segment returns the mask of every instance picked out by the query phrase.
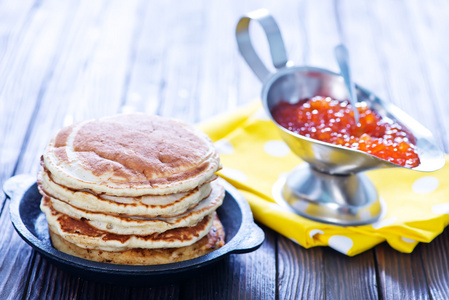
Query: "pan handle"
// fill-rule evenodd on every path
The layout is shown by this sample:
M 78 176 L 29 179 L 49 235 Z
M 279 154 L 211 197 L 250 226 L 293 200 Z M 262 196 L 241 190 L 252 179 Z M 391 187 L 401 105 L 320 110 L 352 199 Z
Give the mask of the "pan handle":
M 3 190 L 6 196 L 11 199 L 19 195 L 22 195 L 30 186 L 36 182 L 36 176 L 33 176 L 29 174 L 19 174 L 21 175 L 16 175 L 10 178 L 5 182 L 3 186 Z
M 279 69 L 287 65 L 288 61 L 282 37 L 278 26 L 275 20 L 266 9 L 260 9 L 249 13 L 240 19 L 236 28 L 236 37 L 240 53 L 261 82 L 264 82 L 270 74 L 270 72 L 258 56 L 251 42 L 249 31 L 249 25 L 252 19 L 253 20 L 257 21 L 262 27 L 266 35 L 270 49 L 272 61 L 275 68 Z

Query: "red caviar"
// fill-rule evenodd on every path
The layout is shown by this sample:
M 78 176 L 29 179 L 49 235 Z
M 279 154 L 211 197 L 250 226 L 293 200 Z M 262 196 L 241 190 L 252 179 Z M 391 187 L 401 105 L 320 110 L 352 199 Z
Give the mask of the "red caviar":
M 414 144 L 415 140 L 412 134 L 403 126 L 388 118 L 382 117 L 377 113 L 369 108 L 365 102 L 356 103 L 359 114 L 359 124 L 355 124 L 354 113 L 349 102 L 335 100 L 329 97 L 316 96 L 310 99 L 306 99 L 294 104 L 282 101 L 272 109 L 272 114 L 277 123 L 291 131 L 310 138 L 363 151 L 396 164 L 408 167 L 415 167 L 419 165 L 420 161 Z

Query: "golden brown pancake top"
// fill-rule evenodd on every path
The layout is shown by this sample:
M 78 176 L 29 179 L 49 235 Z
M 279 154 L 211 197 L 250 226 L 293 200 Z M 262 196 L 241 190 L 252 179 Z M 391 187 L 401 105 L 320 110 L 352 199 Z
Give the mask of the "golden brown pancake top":
M 119 177 L 128 182 L 147 180 L 156 183 L 160 180 L 167 180 L 167 174 L 171 181 L 175 181 L 177 176 L 193 176 L 203 171 L 208 167 L 208 162 L 204 160 L 210 156 L 210 145 L 205 142 L 204 138 L 176 121 L 159 117 L 135 114 L 137 115 L 124 115 L 96 120 L 85 123 L 77 132 L 73 142 L 73 150 L 83 163 L 83 167 L 90 171 L 97 176 L 107 173 L 113 174 L 115 178 Z M 63 128 L 55 137 L 55 153 L 61 161 L 68 161 L 67 153 L 64 149 L 67 145 L 68 138 L 72 133 L 74 126 Z M 180 168 L 185 172 L 180 174 Z

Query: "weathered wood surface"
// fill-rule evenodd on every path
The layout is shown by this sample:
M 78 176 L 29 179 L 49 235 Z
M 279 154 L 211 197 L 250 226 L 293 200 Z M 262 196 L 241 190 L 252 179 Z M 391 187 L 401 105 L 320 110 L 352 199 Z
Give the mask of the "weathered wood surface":
M 337 43 L 345 42 L 351 54 L 353 75 L 357 82 L 386 100 L 395 103 L 431 130 L 444 150 L 449 152 L 449 103 L 446 99 L 449 89 L 449 43 L 447 37 L 449 30 L 449 3 L 443 0 L 427 1 L 410 0 L 394 1 L 307 0 L 295 1 L 157 1 L 135 0 L 62 1 L 50 0 L 1 0 L 0 5 L 0 185 L 15 174 L 37 172 L 40 154 L 55 130 L 68 123 L 121 112 L 138 111 L 175 117 L 191 123 L 195 123 L 250 102 L 259 96 L 261 85 L 237 52 L 234 30 L 238 18 L 247 12 L 263 7 L 268 8 L 279 23 L 290 59 L 296 64 L 322 67 L 337 71 L 337 65 L 333 57 L 333 48 Z M 0 195 L 0 299 L 232 299 L 449 299 L 448 229 L 432 243 L 418 246 L 412 254 L 398 253 L 385 244 L 350 259 L 328 248 L 304 249 L 265 227 L 267 238 L 261 249 L 249 254 L 231 255 L 201 276 L 178 284 L 168 284 L 164 286 L 131 288 L 97 283 L 73 276 L 50 264 L 21 240 L 12 227 L 9 216 L 9 201 Z M 261 56 L 268 62 L 268 52 L 261 29 L 255 26 L 251 29 Z

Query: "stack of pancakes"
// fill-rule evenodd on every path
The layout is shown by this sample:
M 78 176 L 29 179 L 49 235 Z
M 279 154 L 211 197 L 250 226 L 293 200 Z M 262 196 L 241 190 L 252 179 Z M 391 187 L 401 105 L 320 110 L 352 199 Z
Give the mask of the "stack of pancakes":
M 204 134 L 176 120 L 140 114 L 114 116 L 75 124 L 61 129 L 47 147 L 42 157 L 42 167 L 38 175 L 38 185 L 42 196 L 41 209 L 46 215 L 53 246 L 60 251 L 90 260 L 120 264 L 161 264 L 191 259 L 211 252 L 224 244 L 224 231 L 215 211 L 222 203 L 225 194 L 224 189 L 216 180 L 215 172 L 220 168 L 219 156 L 210 139 Z

